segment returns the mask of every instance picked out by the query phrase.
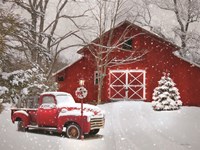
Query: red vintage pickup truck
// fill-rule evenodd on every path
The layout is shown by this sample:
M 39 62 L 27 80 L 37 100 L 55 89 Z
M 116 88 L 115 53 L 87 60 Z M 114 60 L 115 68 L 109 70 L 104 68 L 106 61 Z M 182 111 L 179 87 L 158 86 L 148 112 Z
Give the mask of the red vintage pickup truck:
M 63 92 L 45 92 L 40 95 L 38 102 L 38 108 L 11 108 L 11 118 L 13 123 L 18 122 L 18 131 L 25 131 L 29 129 L 34 128 L 46 130 L 55 131 L 59 133 L 65 132 L 68 138 L 80 138 L 84 134 L 90 134 L 94 135 L 98 133 L 100 129 L 104 127 L 105 117 L 104 111 L 102 111 L 99 107 L 87 104 L 83 104 L 83 115 L 81 115 L 81 104 L 75 102 L 71 94 Z

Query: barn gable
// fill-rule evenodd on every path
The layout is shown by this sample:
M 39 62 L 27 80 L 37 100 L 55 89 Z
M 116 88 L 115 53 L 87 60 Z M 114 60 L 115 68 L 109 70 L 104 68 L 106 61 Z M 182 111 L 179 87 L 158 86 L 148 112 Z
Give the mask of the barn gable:
M 198 76 L 200 75 L 200 68 L 196 66 L 192 65 L 181 58 L 174 55 L 173 52 L 179 49 L 177 46 L 165 40 L 154 34 L 126 21 L 116 26 L 116 34 L 121 32 L 124 25 L 131 26 L 134 30 L 133 34 L 137 34 L 138 32 L 143 33 L 134 40 L 131 44 L 135 47 L 138 49 L 145 49 L 149 52 L 143 57 L 141 61 L 119 65 L 115 66 L 115 65 L 108 67 L 104 81 L 102 97 L 102 101 L 119 100 L 137 100 L 152 101 L 152 95 L 153 91 L 164 72 L 170 72 L 172 78 L 177 85 L 181 95 L 182 99 L 184 105 L 191 105 L 200 106 L 200 101 L 198 100 L 200 88 L 200 80 Z M 71 65 L 64 68 L 56 73 L 57 78 L 63 76 L 64 80 L 58 82 L 60 91 L 64 91 L 69 92 L 75 97 L 74 93 L 76 89 L 79 85 L 78 84 L 79 79 L 84 78 L 86 81 L 86 85 L 85 85 L 88 90 L 87 102 L 94 102 L 97 98 L 97 87 L 96 82 L 98 77 L 98 73 L 96 72 L 95 61 L 93 57 L 87 49 L 87 45 L 81 49 L 77 52 L 84 56 Z M 127 53 L 123 54 L 120 50 L 116 50 L 116 53 L 113 53 L 113 56 L 123 59 L 123 56 L 128 54 Z M 127 42 L 129 41 L 125 41 L 127 45 L 131 45 Z M 93 41 L 98 41 L 98 38 Z M 106 35 L 109 31 L 105 33 Z

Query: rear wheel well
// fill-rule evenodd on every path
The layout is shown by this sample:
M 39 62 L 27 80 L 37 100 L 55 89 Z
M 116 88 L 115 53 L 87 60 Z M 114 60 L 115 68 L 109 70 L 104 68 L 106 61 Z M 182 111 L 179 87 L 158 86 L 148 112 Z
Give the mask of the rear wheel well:
M 22 118 L 18 117 L 14 120 L 17 121 L 22 121 Z
M 18 131 L 22 131 L 23 132 L 28 130 L 28 128 L 24 126 L 24 122 L 23 118 L 19 117 L 18 116 L 15 120 L 16 123 L 17 121 L 17 125 Z

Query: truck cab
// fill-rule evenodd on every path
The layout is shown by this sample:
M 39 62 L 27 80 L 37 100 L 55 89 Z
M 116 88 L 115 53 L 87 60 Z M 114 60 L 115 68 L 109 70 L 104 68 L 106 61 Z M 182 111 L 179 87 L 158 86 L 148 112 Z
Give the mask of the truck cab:
M 38 108 L 11 108 L 11 118 L 13 123 L 18 122 L 18 131 L 24 131 L 29 129 L 34 128 L 45 130 L 55 131 L 59 133 L 65 132 L 66 136 L 69 138 L 80 138 L 82 134 L 91 134 L 93 135 L 98 133 L 100 129 L 104 127 L 105 120 L 105 116 L 104 112 L 99 107 L 92 105 L 87 104 L 83 104 L 83 112 L 81 116 L 81 104 L 75 102 L 71 94 L 63 92 L 44 92 L 39 97 L 38 104 Z

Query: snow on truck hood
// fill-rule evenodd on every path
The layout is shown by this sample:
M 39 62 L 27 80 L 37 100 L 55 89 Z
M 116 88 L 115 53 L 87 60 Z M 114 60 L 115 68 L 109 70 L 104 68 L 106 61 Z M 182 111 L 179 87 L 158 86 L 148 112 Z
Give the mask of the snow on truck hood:
M 74 103 L 72 104 L 67 105 L 69 106 L 63 107 L 61 109 L 61 113 L 60 111 L 59 117 L 62 116 L 67 116 L 71 115 L 80 116 L 81 114 L 81 104 L 79 103 Z M 105 114 L 104 110 L 103 112 L 99 107 L 93 105 L 87 104 L 83 104 L 83 116 L 92 117 L 92 116 L 99 117 L 103 117 Z

